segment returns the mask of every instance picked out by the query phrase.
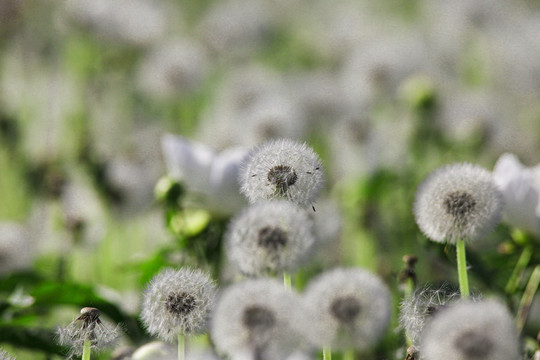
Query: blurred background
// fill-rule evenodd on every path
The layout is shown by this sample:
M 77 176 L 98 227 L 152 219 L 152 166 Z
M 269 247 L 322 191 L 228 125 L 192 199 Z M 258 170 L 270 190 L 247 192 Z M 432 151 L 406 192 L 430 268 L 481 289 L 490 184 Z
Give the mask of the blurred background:
M 216 278 L 227 278 L 221 268 L 210 263 L 221 260 L 220 247 L 210 248 L 207 239 L 219 239 L 233 210 L 224 203 L 217 210 L 190 199 L 174 210 L 155 199 L 156 182 L 167 174 L 161 142 L 167 132 L 204 144 L 217 152 L 237 147 L 248 149 L 268 139 L 285 137 L 307 142 L 323 158 L 326 185 L 316 213 L 318 229 L 329 250 L 296 276 L 298 288 L 314 273 L 337 264 L 364 266 L 380 274 L 399 296 L 396 274 L 403 268 L 402 255 L 416 254 L 419 283 L 456 280 L 453 250 L 428 242 L 415 225 L 412 209 L 416 187 L 429 172 L 444 164 L 467 161 L 491 170 L 500 154 L 514 152 L 527 167 L 540 163 L 540 2 L 531 0 L 223 0 L 0 0 L 0 345 L 21 359 L 60 359 L 63 350 L 50 340 L 56 326 L 69 323 L 83 306 L 98 306 L 109 320 L 125 323 L 129 333 L 120 345 L 135 346 L 149 340 L 137 320 L 143 286 L 161 267 L 195 264 L 212 269 Z M 502 292 L 520 252 L 520 245 L 508 239 L 509 229 L 502 224 L 491 237 L 471 247 L 472 286 L 487 294 Z M 395 358 L 401 339 L 392 333 L 380 349 L 381 358 Z M 525 333 L 534 338 L 539 327 L 537 317 Z M 509 295 L 505 298 L 511 307 L 520 297 Z M 109 360 L 111 351 L 100 356 Z

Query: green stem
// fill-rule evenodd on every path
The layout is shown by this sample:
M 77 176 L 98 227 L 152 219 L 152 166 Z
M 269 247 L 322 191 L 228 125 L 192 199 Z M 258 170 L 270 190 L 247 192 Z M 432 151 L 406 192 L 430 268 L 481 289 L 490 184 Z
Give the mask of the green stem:
M 286 272 L 284 272 L 283 275 L 283 279 L 285 288 L 287 289 L 291 289 L 291 277 L 290 273 Z
M 465 241 L 462 239 L 457 241 L 456 246 L 457 262 L 459 282 L 461 296 L 464 300 L 469 297 L 469 287 L 467 269 L 466 260 L 466 256 Z
M 331 360 L 332 356 L 331 349 L 330 347 L 323 347 L 323 360 Z
M 181 334 L 179 334 L 178 337 L 178 360 L 185 360 L 185 337 Z
M 354 350 L 350 349 L 349 349 L 345 351 L 344 350 L 342 359 L 345 360 L 354 360 Z
M 505 292 L 508 294 L 513 294 L 516 290 L 519 284 L 519 280 L 522 276 L 530 260 L 533 253 L 533 249 L 532 246 L 526 246 L 523 250 L 517 262 L 509 280 L 505 288 Z
M 540 284 L 540 265 L 537 265 L 533 271 L 531 275 L 527 284 L 520 303 L 517 313 L 517 327 L 521 333 L 527 319 L 530 308 L 534 298 L 536 292 Z
M 90 340 L 86 339 L 84 342 L 83 354 L 82 355 L 82 360 L 90 360 L 91 349 L 91 345 Z

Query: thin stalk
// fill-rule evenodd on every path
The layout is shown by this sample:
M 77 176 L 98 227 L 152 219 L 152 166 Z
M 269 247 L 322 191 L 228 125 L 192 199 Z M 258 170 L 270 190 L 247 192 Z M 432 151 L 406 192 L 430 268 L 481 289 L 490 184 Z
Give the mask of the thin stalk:
M 287 289 L 291 289 L 292 284 L 291 280 L 291 276 L 290 273 L 286 272 L 284 272 L 283 275 L 283 279 L 285 288 Z
M 91 350 L 91 345 L 90 340 L 86 339 L 84 342 L 83 352 L 82 356 L 82 360 L 90 360 Z
M 517 313 L 516 317 L 518 330 L 521 332 L 524 326 L 536 292 L 540 284 L 540 265 L 537 265 L 533 271 L 531 275 L 527 284 L 520 303 Z
M 459 283 L 461 296 L 464 300 L 469 297 L 469 286 L 466 261 L 466 256 L 465 241 L 462 239 L 457 241 L 456 246 L 457 263 Z
M 185 337 L 181 334 L 179 334 L 178 337 L 178 360 L 185 360 Z
M 523 250 L 517 262 L 509 280 L 505 288 L 505 292 L 508 294 L 513 294 L 516 290 L 519 284 L 519 280 L 523 274 L 530 260 L 533 253 L 533 249 L 532 246 L 526 246 Z
M 323 347 L 323 360 L 331 360 L 332 356 L 331 349 L 330 347 Z
M 344 350 L 342 359 L 345 360 L 354 360 L 354 350 L 350 349 L 349 349 L 345 351 Z

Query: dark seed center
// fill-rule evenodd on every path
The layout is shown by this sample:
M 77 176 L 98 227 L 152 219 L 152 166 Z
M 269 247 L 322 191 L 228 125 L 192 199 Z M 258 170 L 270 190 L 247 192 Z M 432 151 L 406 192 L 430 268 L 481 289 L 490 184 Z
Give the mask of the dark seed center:
M 259 230 L 258 239 L 258 245 L 264 248 L 271 250 L 276 251 L 282 248 L 286 245 L 288 240 L 287 233 L 283 230 L 279 228 L 266 226 Z
M 167 310 L 171 313 L 178 315 L 185 315 L 189 313 L 194 309 L 196 305 L 196 301 L 194 297 L 184 292 L 178 293 L 171 293 L 168 297 L 166 303 Z
M 468 359 L 485 359 L 491 352 L 493 347 L 493 343 L 486 337 L 476 332 L 472 331 L 467 331 L 462 334 L 456 339 L 454 344 L 459 351 Z
M 254 332 L 264 332 L 270 329 L 275 325 L 276 321 L 274 314 L 271 310 L 261 307 L 257 306 L 253 306 L 248 308 L 244 311 L 242 321 L 244 325 L 250 330 Z
M 338 298 L 332 302 L 331 307 L 331 312 L 333 316 L 343 323 L 352 323 L 361 311 L 361 306 L 359 301 L 355 297 L 351 296 L 344 297 Z
M 467 215 L 473 211 L 476 205 L 476 202 L 472 195 L 466 192 L 460 191 L 456 191 L 447 195 L 444 200 L 444 204 L 446 212 L 451 215 L 460 220 L 464 220 Z
M 289 187 L 295 184 L 298 177 L 295 171 L 290 166 L 284 165 L 277 165 L 272 168 L 268 173 L 267 178 L 270 183 L 275 185 L 277 190 L 279 194 L 284 195 Z

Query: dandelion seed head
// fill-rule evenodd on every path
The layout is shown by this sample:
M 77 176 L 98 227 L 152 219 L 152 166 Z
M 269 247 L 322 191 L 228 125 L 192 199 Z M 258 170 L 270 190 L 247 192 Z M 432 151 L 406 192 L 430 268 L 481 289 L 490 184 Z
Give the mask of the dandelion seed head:
M 494 300 L 476 301 L 459 301 L 439 311 L 426 325 L 422 332 L 420 344 L 420 352 L 424 360 L 453 360 L 457 359 L 464 360 L 515 360 L 520 359 L 518 335 L 512 317 L 504 305 Z
M 225 289 L 217 304 L 212 316 L 211 335 L 218 351 L 233 358 L 240 358 L 240 356 L 248 356 L 259 359 L 282 359 L 302 346 L 301 329 L 303 311 L 300 305 L 299 297 L 293 292 L 284 288 L 282 284 L 271 279 L 265 278 L 263 279 L 251 279 L 233 285 Z
M 323 182 L 322 164 L 317 154 L 306 145 L 287 139 L 280 139 L 267 142 L 253 149 L 248 155 L 241 168 L 240 175 L 241 191 L 252 204 L 263 200 L 286 199 L 303 207 L 310 207 L 317 197 Z
M 308 259 L 311 254 L 315 241 L 312 231 L 313 224 L 304 210 L 289 202 L 281 200 L 261 203 L 250 206 L 237 216 L 230 224 L 226 236 L 226 249 L 229 258 L 239 271 L 249 276 L 259 276 L 270 272 L 293 271 Z
M 433 241 L 454 243 L 459 239 L 475 240 L 484 236 L 491 231 L 500 220 L 503 203 L 501 195 L 494 183 L 490 172 L 480 167 L 465 163 L 445 166 L 435 171 L 427 177 L 418 189 L 414 206 L 414 210 L 416 221 L 422 232 Z
M 149 333 L 165 341 L 174 342 L 179 334 L 188 335 L 200 334 L 206 331 L 208 315 L 213 304 L 216 290 L 216 286 L 212 279 L 205 273 L 199 270 L 186 268 L 182 268 L 178 270 L 166 269 L 155 276 L 145 290 L 141 318 Z
M 12 355 L 6 351 L 2 349 L 0 349 L 0 360 L 15 360 L 16 358 Z
M 309 336 L 316 346 L 330 346 L 336 349 L 365 349 L 375 344 L 383 335 L 389 324 L 391 311 L 390 304 L 390 293 L 385 284 L 376 276 L 363 269 L 357 268 L 344 269 L 339 268 L 324 273 L 313 280 L 306 289 L 304 299 L 312 326 Z
M 407 336 L 414 345 L 418 345 L 420 340 L 420 335 L 427 321 L 434 315 L 444 308 L 457 301 L 461 298 L 458 291 L 454 291 L 445 285 L 439 288 L 434 288 L 429 286 L 416 290 L 412 295 L 407 297 L 401 302 L 399 320 L 400 326 L 404 329 Z
M 56 332 L 57 336 L 57 341 L 60 345 L 70 347 L 69 356 L 78 356 L 82 355 L 84 344 L 87 339 L 90 343 L 91 351 L 99 351 L 105 348 L 113 346 L 119 338 L 122 332 L 122 326 L 118 325 L 115 327 L 100 319 L 100 311 L 92 307 L 86 307 L 81 309 L 81 314 L 68 325 L 64 327 L 59 327 Z

